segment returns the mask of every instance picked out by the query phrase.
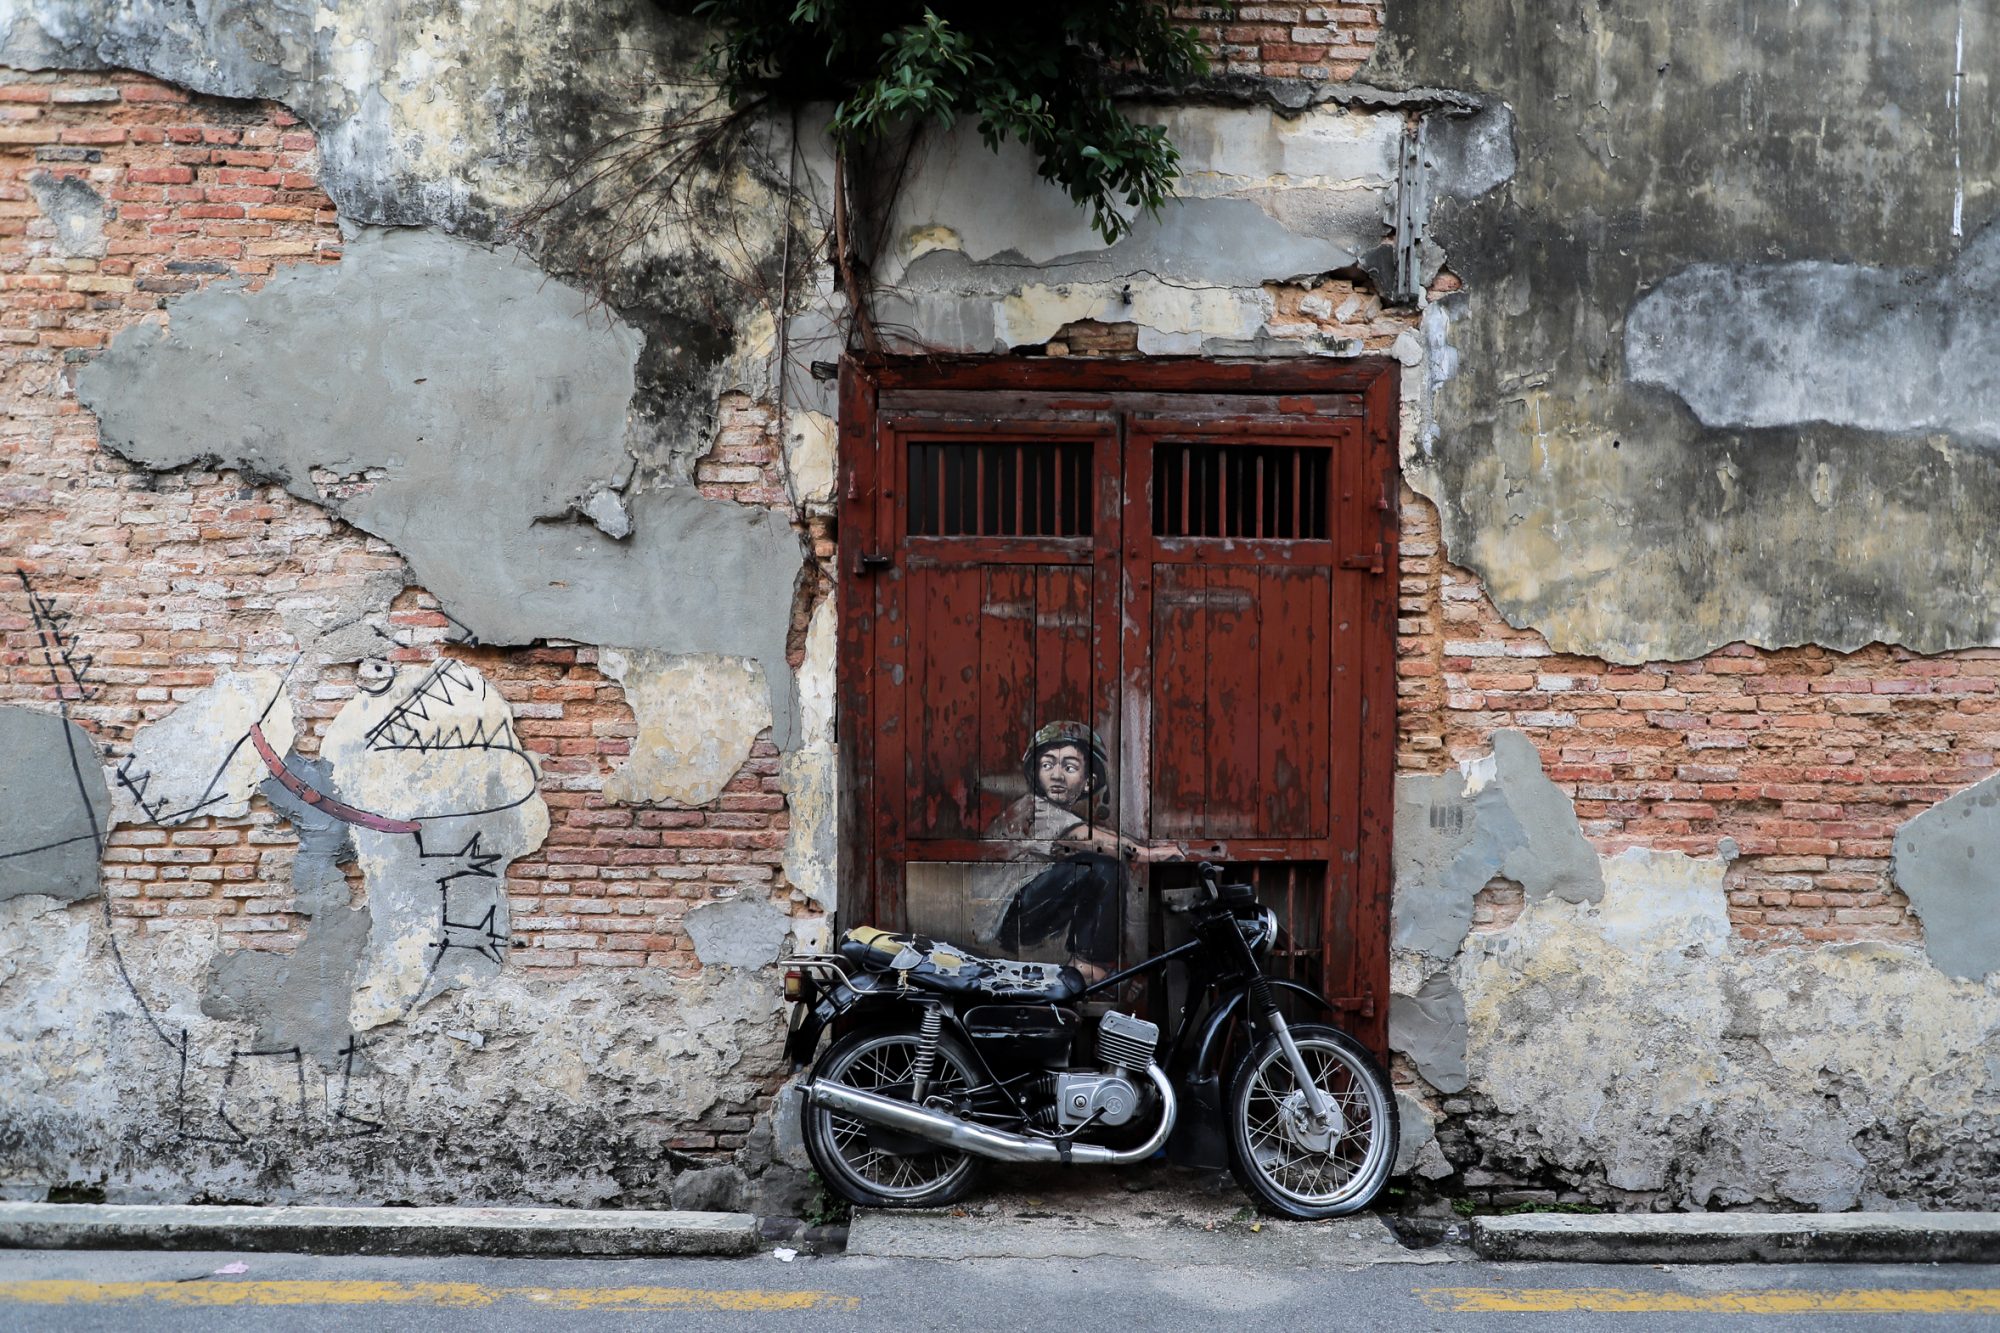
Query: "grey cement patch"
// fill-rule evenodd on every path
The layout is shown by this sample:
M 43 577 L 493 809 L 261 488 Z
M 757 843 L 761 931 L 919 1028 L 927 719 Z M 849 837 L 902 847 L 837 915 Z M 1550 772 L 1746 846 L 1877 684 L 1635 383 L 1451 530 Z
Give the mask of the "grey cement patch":
M 1571 903 L 1601 899 L 1605 884 L 1599 858 L 1581 833 L 1572 801 L 1543 773 L 1537 747 L 1521 732 L 1505 730 L 1492 734 L 1492 753 L 1442 775 L 1405 775 L 1398 778 L 1394 850 L 1395 867 L 1391 917 L 1391 949 L 1414 959 L 1416 974 L 1399 978 L 1391 998 L 1390 1046 L 1409 1055 L 1425 1078 L 1441 1092 L 1454 1093 L 1467 1086 L 1466 1011 L 1453 974 L 1442 966 L 1455 957 L 1468 936 L 1477 893 L 1498 876 L 1520 883 L 1528 901 L 1550 897 Z
M 105 201 L 87 181 L 77 176 L 57 176 L 45 171 L 34 171 L 28 177 L 29 190 L 37 205 L 55 226 L 55 252 L 63 257 L 100 258 L 107 252 L 103 230 L 105 215 Z
M 1473 897 L 1497 875 L 1518 881 L 1530 897 L 1553 895 L 1566 901 L 1590 901 L 1602 895 L 1603 881 L 1598 858 L 1578 827 L 1572 801 L 1543 774 L 1535 744 L 1519 732 L 1504 730 L 1492 735 L 1493 755 L 1467 764 L 1462 771 L 1438 775 L 1406 775 L 1399 778 L 1395 831 L 1395 890 L 1392 911 L 1392 947 L 1443 960 L 1456 953 L 1471 923 Z
M 1528 737 L 1518 731 L 1500 730 L 1491 735 L 1494 765 L 1492 783 L 1502 791 L 1507 809 L 1520 831 L 1520 839 L 1507 846 L 1498 871 L 1521 884 L 1530 899 L 1550 894 L 1567 902 L 1595 901 L 1602 896 L 1605 882 L 1597 853 L 1581 835 L 1573 801 L 1543 774 L 1539 751 Z
M 0 705 L 0 833 L 0 901 L 31 895 L 43 895 L 70 903 L 100 892 L 100 838 L 107 832 L 111 801 L 95 745 L 81 727 L 55 713 Z
M 683 921 L 703 965 L 758 969 L 776 962 L 791 930 L 790 914 L 783 905 L 768 900 L 736 899 L 723 902 L 702 904 L 688 913 Z
M 169 330 L 145 324 L 127 330 L 82 374 L 78 397 L 100 415 L 105 445 L 150 468 L 212 463 L 271 478 L 398 548 L 420 581 L 474 637 L 510 645 L 550 638 L 752 658 L 765 665 L 777 744 L 791 744 L 791 679 L 784 667 L 791 598 L 803 555 L 785 517 L 763 509 L 704 500 L 685 487 L 628 495 L 632 535 L 616 541 L 593 525 L 548 521 L 630 474 L 626 430 L 640 336 L 520 257 L 435 235 L 402 231 L 357 236 L 338 265 L 281 269 L 259 293 L 213 288 L 175 303 Z M 323 497 L 311 479 L 314 467 L 345 476 L 380 474 L 349 498 Z M 182 411 L 156 411 L 170 397 Z
M 1409 1056 L 1427 1082 L 1443 1094 L 1457 1093 L 1467 1086 L 1466 1053 L 1466 1013 L 1464 999 L 1448 973 L 1440 973 L 1427 978 L 1414 995 L 1392 995 L 1390 1011 L 1389 1046 Z
M 1625 326 L 1626 374 L 1635 383 L 1658 385 L 1678 395 L 1706 427 L 1760 428 L 1822 422 L 1880 432 L 1941 432 L 2000 445 L 2000 227 L 1988 226 L 1943 271 L 1902 270 L 1823 262 L 1711 264 L 1693 265 L 1666 278 L 1634 304 Z
M 1894 878 L 1924 926 L 1924 947 L 1938 968 L 1949 975 L 1975 980 L 2000 971 L 2000 777 L 1990 777 L 1911 818 L 1895 835 L 1893 850 Z
M 366 907 L 349 907 L 351 891 L 340 866 L 356 859 L 347 825 L 302 800 L 273 778 L 259 790 L 298 832 L 299 842 L 290 877 L 298 911 L 306 918 L 303 942 L 291 953 L 247 948 L 216 957 L 201 1001 L 202 1012 L 214 1018 L 255 1023 L 257 1046 L 269 1049 L 297 1047 L 331 1074 L 351 1037 L 349 1001 L 369 933 L 370 918 Z M 288 767 L 320 791 L 335 792 L 330 764 L 293 755 L 287 757 Z

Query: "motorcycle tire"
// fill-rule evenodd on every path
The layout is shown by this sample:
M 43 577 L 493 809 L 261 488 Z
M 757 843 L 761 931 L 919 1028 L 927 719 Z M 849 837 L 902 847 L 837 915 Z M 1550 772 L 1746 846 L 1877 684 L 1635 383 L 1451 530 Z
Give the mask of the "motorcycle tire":
M 1301 1023 L 1288 1029 L 1316 1082 L 1341 1113 L 1340 1125 L 1328 1130 L 1313 1124 L 1302 1088 L 1275 1033 L 1265 1035 L 1239 1057 L 1229 1079 L 1226 1104 L 1232 1172 L 1244 1189 L 1268 1211 L 1294 1219 L 1317 1220 L 1344 1215 L 1366 1207 L 1386 1184 L 1396 1158 L 1398 1135 L 1395 1097 L 1389 1081 L 1371 1055 L 1348 1035 L 1327 1025 Z
M 930 1208 L 944 1206 L 962 1197 L 976 1182 L 983 1164 L 980 1158 L 949 1148 L 918 1152 L 888 1152 L 870 1141 L 885 1136 L 858 1120 L 809 1103 L 802 1110 L 802 1138 L 811 1161 L 828 1188 L 855 1205 L 882 1208 Z M 920 1044 L 915 1028 L 889 1026 L 859 1030 L 835 1042 L 813 1067 L 811 1079 L 840 1082 L 872 1091 L 899 1086 L 907 1100 L 911 1069 Z M 926 1101 L 980 1084 L 973 1057 L 954 1036 L 941 1033 Z

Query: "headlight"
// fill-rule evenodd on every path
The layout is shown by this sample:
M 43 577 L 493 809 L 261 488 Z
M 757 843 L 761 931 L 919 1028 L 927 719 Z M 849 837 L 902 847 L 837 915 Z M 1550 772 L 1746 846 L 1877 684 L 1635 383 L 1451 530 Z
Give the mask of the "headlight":
M 1237 924 L 1253 952 L 1261 956 L 1269 951 L 1275 942 L 1279 930 L 1277 914 L 1271 907 L 1260 906 L 1252 915 L 1238 918 Z

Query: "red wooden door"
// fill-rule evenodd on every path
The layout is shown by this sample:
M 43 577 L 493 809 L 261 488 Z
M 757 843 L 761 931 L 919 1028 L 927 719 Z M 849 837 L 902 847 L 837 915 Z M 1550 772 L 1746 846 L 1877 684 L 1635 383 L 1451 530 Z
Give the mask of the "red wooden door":
M 1022 760 L 1040 728 L 1095 737 L 1106 767 L 1101 795 L 1066 812 L 1133 846 L 1222 861 L 1253 879 L 1284 921 L 1282 969 L 1325 990 L 1358 1033 L 1380 1049 L 1386 1023 L 1389 791 L 1393 754 L 1392 435 L 1393 371 L 1380 366 L 1304 367 L 1303 383 L 1228 383 L 1243 367 L 1204 367 L 1219 391 L 1156 388 L 1171 367 L 1103 366 L 1043 371 L 1070 383 L 1007 383 L 1001 362 L 955 367 L 850 368 L 843 387 L 842 690 L 844 917 L 925 931 L 998 953 L 1023 885 L 1052 854 L 1027 825 L 1053 809 Z M 1138 865 L 1122 888 L 1122 960 L 1134 961 L 1166 938 L 1158 894 L 1191 882 L 1192 863 Z M 1078 948 L 1074 930 L 1043 945 L 1045 958 Z

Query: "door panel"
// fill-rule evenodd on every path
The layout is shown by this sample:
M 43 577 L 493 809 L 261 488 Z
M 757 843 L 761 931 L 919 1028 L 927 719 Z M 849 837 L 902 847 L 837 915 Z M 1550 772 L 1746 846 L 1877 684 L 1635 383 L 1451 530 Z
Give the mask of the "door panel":
M 1152 421 L 1135 426 L 1128 442 L 1128 502 L 1124 560 L 1141 608 L 1150 594 L 1150 640 L 1127 638 L 1127 660 L 1151 655 L 1152 673 L 1135 677 L 1124 706 L 1128 724 L 1150 737 L 1150 819 L 1154 836 L 1174 839 L 1324 841 L 1335 836 L 1338 818 L 1332 808 L 1330 630 L 1339 514 L 1333 491 L 1346 424 L 1333 419 L 1274 440 L 1253 429 L 1210 435 Z M 1292 847 L 1286 854 L 1328 856 L 1329 850 Z

